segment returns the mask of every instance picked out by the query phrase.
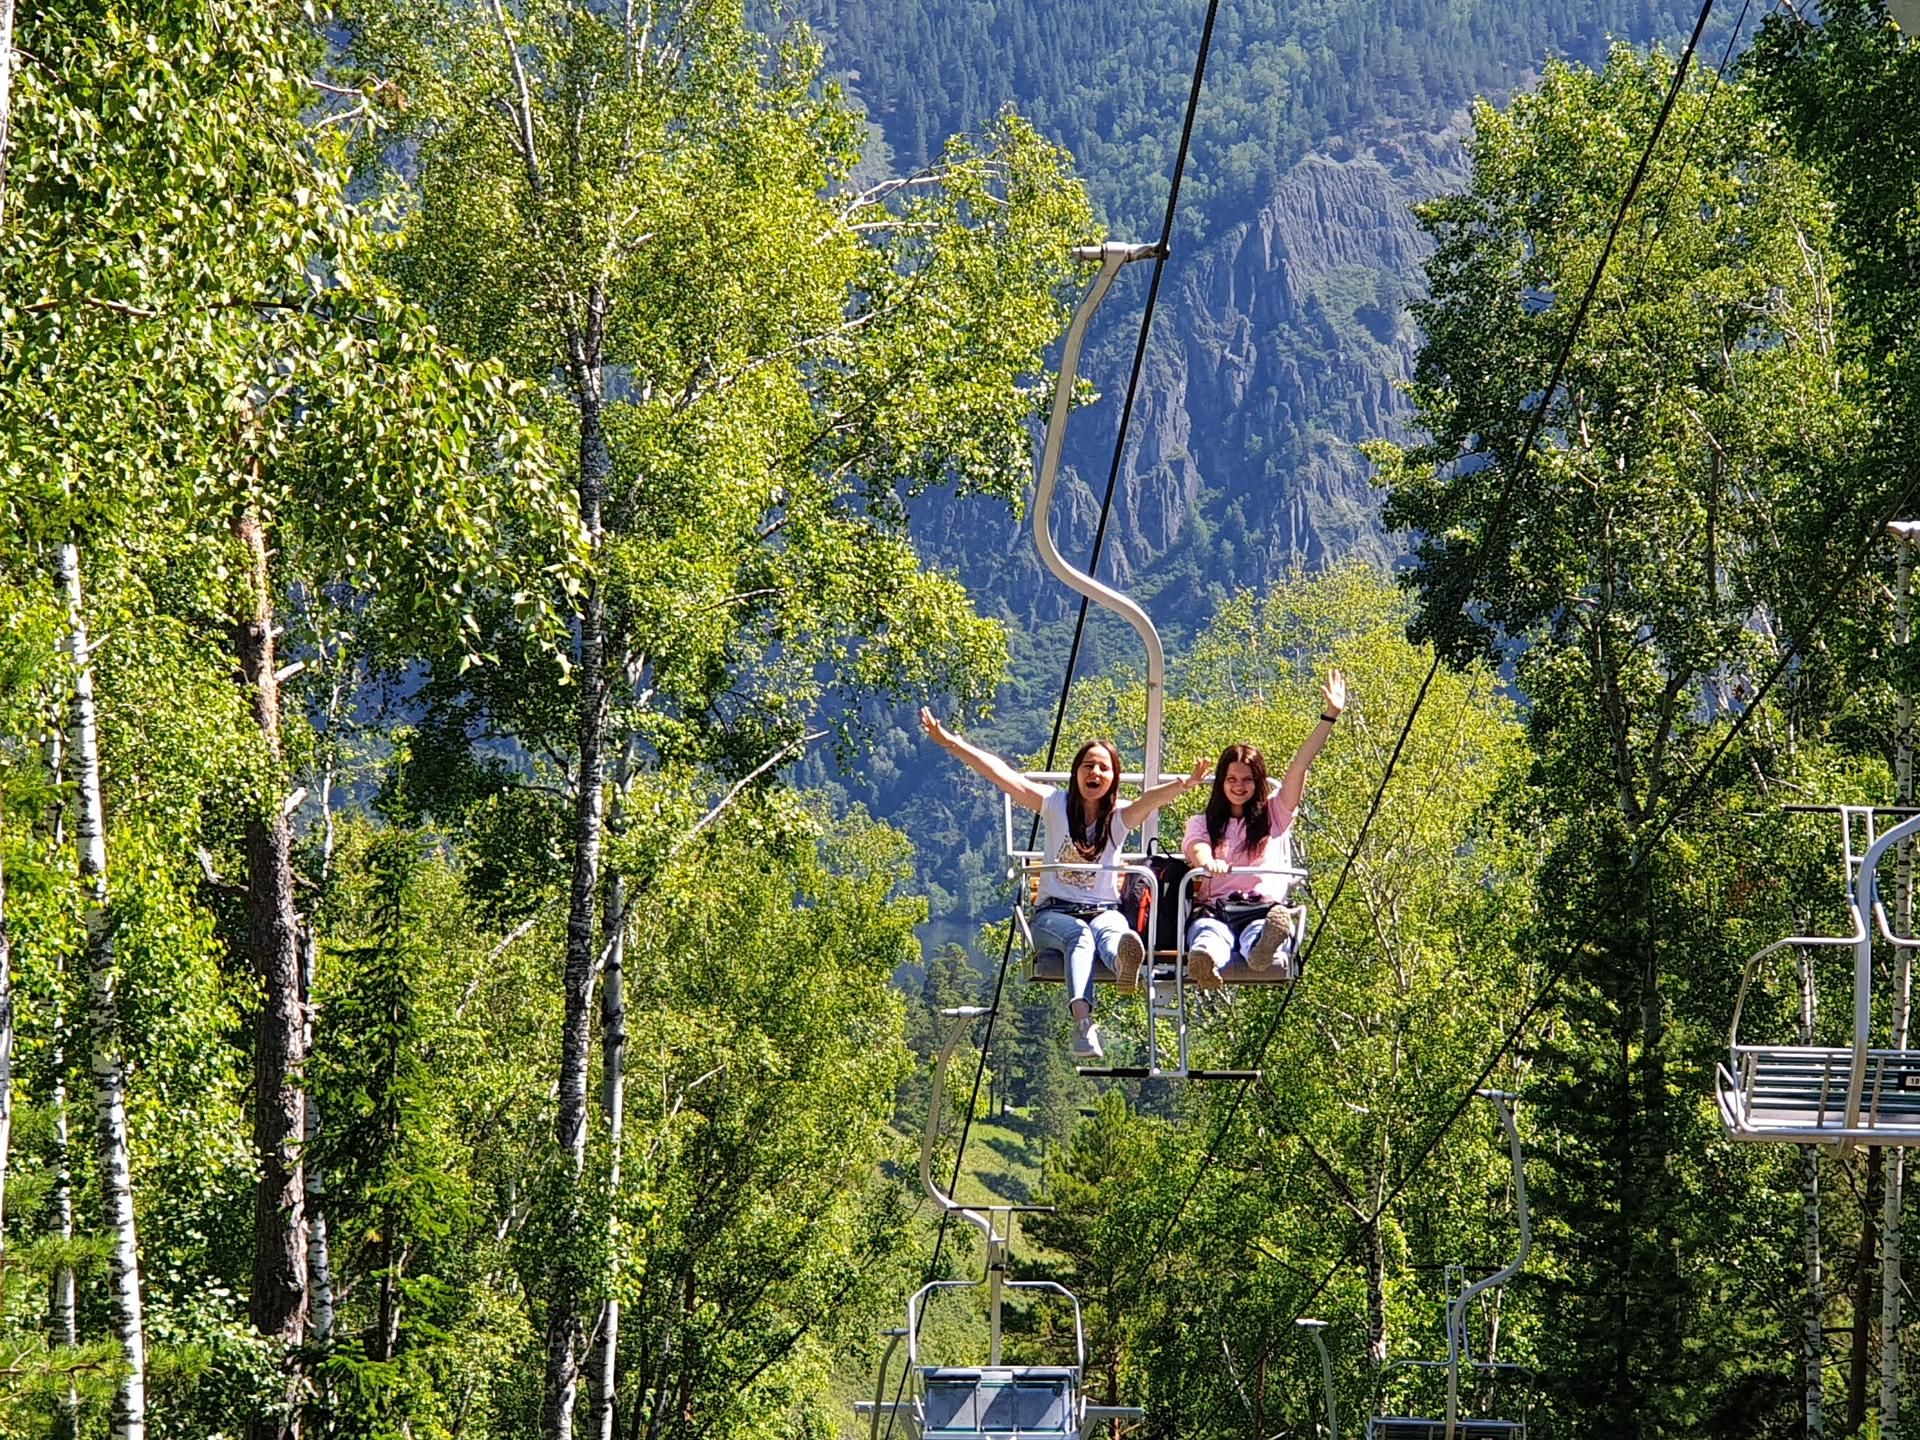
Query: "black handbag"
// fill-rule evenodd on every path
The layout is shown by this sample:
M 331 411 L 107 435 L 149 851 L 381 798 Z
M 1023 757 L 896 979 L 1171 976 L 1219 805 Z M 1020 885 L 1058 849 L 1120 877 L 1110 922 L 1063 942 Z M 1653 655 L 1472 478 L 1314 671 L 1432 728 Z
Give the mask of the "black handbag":
M 1236 938 L 1250 925 L 1267 917 L 1278 902 L 1254 896 L 1229 896 L 1197 906 L 1193 912 L 1195 917 L 1206 916 L 1224 922 Z

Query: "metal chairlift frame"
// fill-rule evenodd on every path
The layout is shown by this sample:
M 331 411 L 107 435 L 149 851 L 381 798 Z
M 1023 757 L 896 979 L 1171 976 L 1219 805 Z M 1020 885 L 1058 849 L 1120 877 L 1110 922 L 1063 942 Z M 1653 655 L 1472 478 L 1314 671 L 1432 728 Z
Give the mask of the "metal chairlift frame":
M 1187 930 L 1192 907 L 1191 886 L 1204 874 L 1194 869 L 1184 877 L 1179 890 L 1178 947 L 1172 952 L 1150 952 L 1144 971 L 1150 984 L 1146 1064 L 1139 1066 L 1077 1066 L 1080 1074 L 1094 1077 L 1147 1079 L 1244 1080 L 1258 1078 L 1258 1070 L 1191 1068 L 1189 1049 Z M 1140 878 L 1147 884 L 1149 913 L 1147 933 L 1153 935 L 1160 901 L 1156 881 L 1143 852 L 1122 852 L 1114 865 L 1100 867 L 1048 862 L 1042 850 L 1018 845 L 1014 802 L 1003 796 L 1003 834 L 1010 876 L 1017 888 L 1014 917 L 1020 941 L 1031 954 L 1034 943 L 1028 914 L 1026 884 L 1028 878 L 1054 871 L 1098 872 Z M 1295 885 L 1303 885 L 1309 876 L 1304 868 L 1292 865 L 1277 867 L 1233 867 L 1227 874 L 1255 878 L 1283 877 Z M 1292 974 L 1264 975 L 1237 969 L 1220 977 L 1221 986 L 1291 983 Z M 1065 787 L 1073 778 L 1067 771 L 1029 772 L 1025 778 L 1038 784 Z M 1305 905 L 1284 904 L 1292 922 L 1295 948 L 1307 922 Z M 1145 772 L 1125 772 L 1116 783 L 1145 785 Z M 1161 1036 L 1164 1029 L 1172 1032 L 1171 1056 Z
M 929 1383 L 970 1377 L 982 1385 L 1018 1386 L 1023 1378 L 1062 1394 L 1069 1427 L 1032 1430 L 1013 1428 L 940 1429 L 941 1436 L 977 1435 L 980 1440 L 1014 1440 L 1020 1434 L 1087 1437 L 1095 1426 L 1110 1420 L 1144 1418 L 1140 1407 L 1090 1405 L 1085 1401 L 1086 1338 L 1079 1298 L 1058 1282 L 1007 1279 L 1007 1253 L 1015 1213 L 1051 1213 L 1054 1207 L 1028 1204 L 967 1205 L 947 1194 L 932 1176 L 932 1158 L 944 1110 L 945 1078 L 953 1052 L 974 1020 L 990 1012 L 984 1007 L 961 1007 L 941 1012 L 952 1021 L 936 1063 L 918 1167 L 922 1188 L 942 1211 L 979 1229 L 986 1243 L 985 1273 L 982 1279 L 930 1281 L 908 1299 L 906 1328 L 894 1333 L 883 1357 L 876 1400 L 856 1402 L 856 1413 L 871 1417 L 875 1429 L 882 1414 L 907 1419 L 915 1437 L 927 1434 Z M 1005 1364 L 1002 1354 L 1004 1294 L 1009 1290 L 1049 1293 L 1068 1300 L 1074 1315 L 1075 1355 L 1071 1366 L 1026 1366 Z M 927 1302 L 944 1291 L 986 1287 L 989 1315 L 989 1355 L 983 1366 L 947 1367 L 924 1364 L 920 1354 L 919 1331 Z M 915 1385 L 911 1398 L 899 1403 L 882 1399 L 888 1365 L 902 1337 L 907 1340 L 909 1372 Z
M 1508 1141 L 1514 1176 L 1519 1242 L 1515 1256 L 1506 1266 L 1478 1281 L 1463 1284 L 1458 1294 L 1449 1298 L 1447 1309 L 1448 1357 L 1446 1361 L 1399 1361 L 1387 1369 L 1447 1370 L 1447 1402 L 1444 1420 L 1407 1416 L 1373 1416 L 1369 1421 L 1366 1440 L 1491 1440 L 1494 1435 L 1513 1440 L 1526 1440 L 1531 1396 L 1519 1422 L 1460 1416 L 1460 1381 L 1463 1368 L 1480 1374 L 1515 1375 L 1531 1381 L 1531 1369 L 1510 1362 L 1472 1361 L 1467 1334 L 1467 1316 L 1476 1299 L 1505 1285 L 1521 1270 L 1530 1252 L 1531 1229 L 1522 1150 L 1510 1103 L 1516 1098 L 1511 1092 L 1483 1090 L 1476 1093 L 1494 1106 Z
M 1323 1396 L 1327 1417 L 1326 1434 L 1329 1440 L 1338 1440 L 1337 1404 L 1330 1357 L 1322 1332 L 1327 1328 L 1328 1322 L 1315 1318 L 1302 1317 L 1295 1320 L 1295 1325 L 1308 1333 L 1318 1353 L 1323 1386 Z
M 1165 257 L 1165 245 L 1110 242 L 1073 248 L 1073 257 L 1099 267 L 1067 330 L 1037 472 L 1031 511 L 1034 544 L 1046 569 L 1070 589 L 1126 620 L 1139 636 L 1146 650 L 1146 746 L 1142 771 L 1119 776 L 1116 783 L 1156 784 L 1175 777 L 1164 775 L 1161 769 L 1166 671 L 1164 648 L 1151 619 L 1132 598 L 1071 565 L 1060 553 L 1051 530 L 1051 510 L 1079 364 L 1089 323 L 1123 267 L 1138 260 Z M 1151 980 L 1147 1064 L 1142 1067 L 1080 1067 L 1082 1074 L 1139 1078 L 1202 1079 L 1250 1079 L 1258 1072 L 1238 1070 L 1195 1071 L 1188 1063 L 1185 981 L 1185 919 L 1183 897 L 1180 952 L 1169 984 Z M 1005 803 L 1005 842 L 1016 883 L 1022 883 L 1027 875 L 1052 869 L 1086 870 L 1091 867 L 1048 864 L 1040 853 L 1016 845 L 1011 799 Z M 1098 868 L 1129 874 L 1145 874 L 1152 895 L 1152 877 L 1137 854 L 1123 854 L 1118 865 Z M 1159 1029 L 1168 1023 L 1175 1033 L 1176 1064 L 1169 1066 L 1162 1060 Z M 1036 772 L 1026 777 L 1038 783 L 1069 784 L 1072 777 L 1063 772 Z M 1022 895 L 1015 903 L 1015 918 L 1031 951 Z M 1150 811 L 1137 818 L 1143 828 L 1154 819 Z
M 1838 813 L 1852 932 L 1842 936 L 1788 936 L 1756 952 L 1745 965 L 1729 1026 L 1729 1061 L 1716 1067 L 1716 1099 L 1725 1131 L 1735 1141 L 1907 1147 L 1920 1145 L 1920 1050 L 1875 1049 L 1872 1045 L 1873 946 L 1876 936 L 1897 947 L 1914 948 L 1920 941 L 1895 933 L 1879 896 L 1878 869 L 1891 847 L 1920 833 L 1920 811 L 1906 808 L 1843 805 L 1784 807 L 1798 813 Z M 1738 1037 L 1747 996 L 1761 963 L 1784 951 L 1844 947 L 1854 951 L 1854 1021 L 1851 1047 L 1742 1045 Z M 1904 816 L 1885 832 L 1878 829 L 1880 816 Z M 1865 849 L 1856 849 L 1856 829 L 1865 839 Z

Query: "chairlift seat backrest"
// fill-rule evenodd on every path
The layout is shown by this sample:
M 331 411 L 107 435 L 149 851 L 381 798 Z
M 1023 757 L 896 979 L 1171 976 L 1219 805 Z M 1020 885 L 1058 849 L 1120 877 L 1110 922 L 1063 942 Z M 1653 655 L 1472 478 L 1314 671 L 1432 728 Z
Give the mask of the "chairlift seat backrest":
M 941 1367 L 921 1369 L 921 1436 L 926 1440 L 1019 1440 L 1023 1437 L 1066 1436 L 1077 1433 L 1076 1377 L 1072 1370 L 1056 1367 Z
M 1445 1440 L 1447 1429 L 1446 1420 L 1408 1417 L 1381 1417 L 1371 1420 L 1368 1429 L 1368 1440 Z M 1526 1427 L 1523 1422 L 1463 1417 L 1455 1420 L 1454 1440 L 1525 1440 Z

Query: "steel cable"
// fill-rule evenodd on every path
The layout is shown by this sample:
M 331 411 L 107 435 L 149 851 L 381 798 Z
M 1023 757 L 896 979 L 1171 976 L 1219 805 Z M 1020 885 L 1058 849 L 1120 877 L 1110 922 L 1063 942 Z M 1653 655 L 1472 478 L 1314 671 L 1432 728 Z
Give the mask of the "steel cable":
M 1086 573 L 1095 574 L 1102 556 L 1114 497 L 1177 213 L 1178 200 L 1189 156 L 1196 115 L 1221 0 L 1208 0 L 1164 216 L 1109 472 Z M 1010 920 L 995 982 L 947 1194 L 956 1195 L 964 1164 L 964 1157 L 1013 953 L 1015 929 Z M 1042 769 L 1052 770 L 1088 618 L 1089 600 L 1082 596 Z M 936 1278 L 951 1215 L 943 1211 L 927 1271 L 927 1281 Z M 886 1433 L 890 1440 L 907 1376 L 903 1370 L 889 1414 Z M 1029 827 L 1029 849 L 1038 833 L 1038 815 Z M 1160 777 L 1148 776 L 1145 783 L 1151 787 Z

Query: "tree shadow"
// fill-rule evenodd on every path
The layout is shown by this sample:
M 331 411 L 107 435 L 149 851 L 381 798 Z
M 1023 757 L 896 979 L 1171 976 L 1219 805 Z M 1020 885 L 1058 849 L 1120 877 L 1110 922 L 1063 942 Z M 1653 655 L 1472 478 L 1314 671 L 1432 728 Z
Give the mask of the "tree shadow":
M 1027 1181 L 1008 1171 L 982 1171 L 977 1173 L 978 1182 L 993 1194 L 1006 1201 L 1016 1204 L 1027 1204 L 1031 1197 L 1031 1189 Z

